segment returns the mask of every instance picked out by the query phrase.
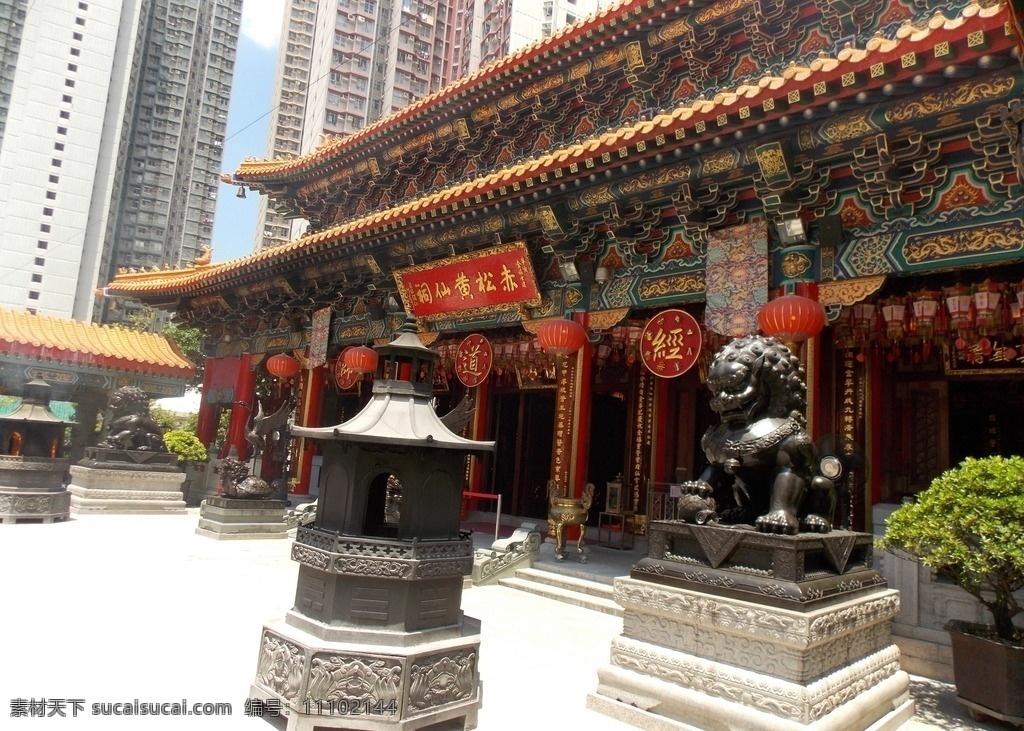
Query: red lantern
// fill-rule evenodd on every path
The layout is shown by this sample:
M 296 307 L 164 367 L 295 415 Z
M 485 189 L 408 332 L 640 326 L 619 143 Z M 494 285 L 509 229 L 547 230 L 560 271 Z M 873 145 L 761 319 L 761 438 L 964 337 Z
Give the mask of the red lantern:
M 342 355 L 344 363 L 348 368 L 357 373 L 365 373 L 375 371 L 377 363 L 378 355 L 376 351 L 366 346 L 354 346 L 346 349 Z
M 545 352 L 554 355 L 558 358 L 574 353 L 584 346 L 587 340 L 586 330 L 578 323 L 572 320 L 564 318 L 554 318 L 544 321 L 539 327 L 537 333 L 537 339 L 540 346 Z
M 300 367 L 299 361 L 295 358 L 284 353 L 279 353 L 267 359 L 265 366 L 268 373 L 279 379 L 285 379 L 293 377 L 298 374 Z
M 797 349 L 800 343 L 820 333 L 826 323 L 826 316 L 823 306 L 818 302 L 802 295 L 788 294 L 768 302 L 758 313 L 758 321 L 762 331 L 767 335 L 782 341 L 793 350 Z

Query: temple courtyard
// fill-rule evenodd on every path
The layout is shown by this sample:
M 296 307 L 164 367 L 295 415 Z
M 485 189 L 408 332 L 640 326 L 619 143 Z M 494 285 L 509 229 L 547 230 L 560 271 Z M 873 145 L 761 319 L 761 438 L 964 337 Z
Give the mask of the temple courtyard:
M 216 541 L 196 534 L 198 508 L 181 515 L 79 515 L 64 523 L 4 525 L 0 530 L 3 588 L 0 592 L 0 681 L 2 729 L 135 729 L 271 729 L 247 698 L 255 674 L 262 624 L 282 617 L 292 604 L 298 565 L 289 558 L 291 540 Z M 504 731 L 527 725 L 533 728 L 585 728 L 589 731 L 624 731 L 633 727 L 586 708 L 586 696 L 597 688 L 597 668 L 607 662 L 611 640 L 621 631 L 622 619 L 503 586 L 479 586 L 463 592 L 464 613 L 482 620 L 480 671 L 484 684 L 478 729 Z M 910 690 L 917 704 L 917 716 L 904 729 L 1009 729 L 1008 724 L 973 722 L 950 686 L 914 676 Z M 596 578 L 624 575 L 643 553 L 590 546 L 590 562 L 555 564 L 551 543 L 543 544 L 537 568 L 584 571 Z M 212 715 L 127 715 L 126 710 L 153 709 L 169 714 L 197 708 Z M 486 546 L 494 536 L 481 529 L 476 535 L 478 546 Z

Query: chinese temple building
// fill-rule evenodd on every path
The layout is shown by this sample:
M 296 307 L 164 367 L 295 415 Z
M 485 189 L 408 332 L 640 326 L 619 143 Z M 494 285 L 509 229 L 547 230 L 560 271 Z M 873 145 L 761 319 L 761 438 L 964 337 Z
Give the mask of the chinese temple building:
M 325 140 L 309 154 L 274 160 L 247 160 L 226 181 L 269 197 L 280 212 L 310 222 L 302 238 L 233 261 L 155 272 L 121 272 L 108 291 L 177 313 L 180 322 L 204 329 L 210 344 L 199 438 L 211 442 L 217 407 L 234 410 L 230 440 L 240 441 L 263 362 L 280 352 L 299 359 L 297 424 L 311 429 L 339 423 L 358 412 L 369 396 L 366 379 L 341 356 L 346 349 L 388 341 L 409 314 L 417 319 L 421 341 L 441 356 L 434 379 L 442 413 L 470 391 L 476 404 L 466 437 L 496 442 L 495 454 L 469 457 L 466 489 L 500 494 L 513 515 L 545 517 L 548 479 L 576 496 L 592 481 L 601 507 L 611 482 L 638 523 L 664 517 L 671 483 L 701 473 L 700 437 L 712 421 L 701 377 L 712 352 L 728 338 L 756 331 L 758 310 L 786 291 L 816 298 L 827 310 L 829 325 L 800 348 L 808 375 L 808 431 L 848 459 L 839 523 L 870 530 L 872 506 L 898 502 L 964 456 L 1023 451 L 1024 361 L 1020 311 L 1024 298 L 1024 165 L 1020 9 L 1006 2 L 890 0 L 883 2 L 748 0 L 626 0 L 481 70 L 354 134 Z M 317 444 L 296 439 L 297 491 L 307 490 Z M 541 342 L 545 322 L 580 324 Z
M 79 458 L 97 437 L 95 427 L 99 413 L 106 404 L 110 393 L 121 386 L 136 386 L 153 399 L 183 395 L 186 380 L 195 374 L 195 365 L 180 353 L 174 344 L 163 336 L 110 326 L 86 323 L 0 308 L 0 392 L 13 398 L 6 404 L 0 404 L 0 413 L 16 409 L 27 384 L 35 380 L 44 380 L 50 387 L 51 407 L 68 422 L 75 421 L 72 452 L 66 456 L 73 460 Z

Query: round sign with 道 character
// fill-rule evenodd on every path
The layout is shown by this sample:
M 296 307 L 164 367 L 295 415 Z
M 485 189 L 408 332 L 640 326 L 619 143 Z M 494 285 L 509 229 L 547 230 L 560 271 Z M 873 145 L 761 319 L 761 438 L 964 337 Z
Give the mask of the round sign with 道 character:
M 659 377 L 672 378 L 686 373 L 696 362 L 700 353 L 702 344 L 702 331 L 700 325 L 693 316 L 683 310 L 668 309 L 652 317 L 643 330 L 640 342 L 640 350 L 641 358 L 646 368 Z
M 474 333 L 465 338 L 459 345 L 455 358 L 455 372 L 461 383 L 468 387 L 476 386 L 483 382 L 489 374 L 493 363 L 493 351 L 489 342 L 483 335 Z
M 333 373 L 336 387 L 341 391 L 347 390 L 353 387 L 360 378 L 361 374 L 346 365 L 343 358 L 344 350 L 338 356 L 334 364 Z

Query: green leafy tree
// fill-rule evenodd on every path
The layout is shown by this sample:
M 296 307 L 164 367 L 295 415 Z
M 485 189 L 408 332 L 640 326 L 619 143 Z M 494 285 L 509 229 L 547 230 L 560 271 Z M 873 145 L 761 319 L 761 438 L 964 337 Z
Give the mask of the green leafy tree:
M 207 450 L 194 433 L 179 429 L 175 429 L 164 433 L 164 442 L 168 450 L 178 456 L 179 463 L 200 462 L 206 462 L 209 458 Z
M 173 342 L 181 353 L 196 365 L 196 374 L 186 382 L 189 387 L 198 388 L 202 385 L 206 357 L 203 351 L 203 334 L 198 328 L 190 327 L 184 327 L 171 323 L 162 330 L 161 334 Z
M 150 412 L 150 416 L 161 428 L 165 432 L 175 429 L 182 428 L 181 419 L 177 415 L 170 411 L 157 407 L 151 407 Z
M 1024 631 L 1014 625 L 1014 617 L 1024 610 L 1013 594 L 1024 586 L 1024 457 L 969 458 L 934 479 L 927 489 L 918 494 L 916 502 L 904 504 L 889 517 L 884 537 L 877 542 L 877 548 L 908 554 L 964 589 L 990 611 L 999 638 L 1012 644 L 1024 644 Z

